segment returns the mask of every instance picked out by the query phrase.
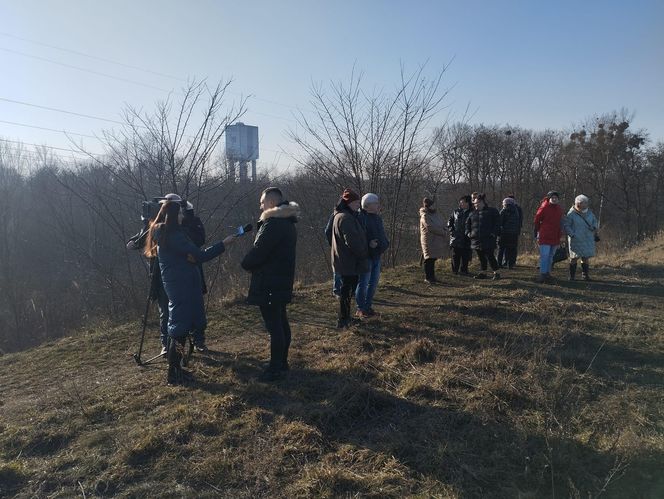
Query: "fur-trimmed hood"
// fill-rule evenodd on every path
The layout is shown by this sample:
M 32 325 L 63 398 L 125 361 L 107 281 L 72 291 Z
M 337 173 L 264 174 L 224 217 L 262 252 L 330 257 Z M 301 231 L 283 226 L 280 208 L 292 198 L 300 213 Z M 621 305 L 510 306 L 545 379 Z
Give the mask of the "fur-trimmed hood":
M 300 216 L 300 208 L 298 204 L 294 202 L 285 202 L 275 207 L 267 210 L 262 213 L 260 217 L 260 221 L 264 221 L 270 218 L 295 218 L 296 222 Z

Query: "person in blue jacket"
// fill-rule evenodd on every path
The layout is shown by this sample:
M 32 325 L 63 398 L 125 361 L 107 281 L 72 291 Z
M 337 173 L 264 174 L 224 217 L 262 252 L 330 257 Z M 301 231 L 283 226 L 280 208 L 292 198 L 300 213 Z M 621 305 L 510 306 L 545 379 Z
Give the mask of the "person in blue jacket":
M 232 235 L 204 249 L 197 248 L 181 224 L 182 219 L 181 202 L 165 201 L 148 233 L 145 252 L 146 257 L 158 256 L 163 285 L 169 300 L 169 309 L 168 332 L 169 337 L 168 356 L 169 366 L 167 380 L 168 384 L 176 384 L 182 381 L 181 359 L 187 334 L 194 331 L 203 332 L 207 324 L 202 290 L 201 275 L 197 265 L 213 259 L 225 251 L 225 246 L 230 244 L 236 239 Z
M 365 229 L 368 243 L 369 263 L 369 271 L 360 275 L 356 292 L 357 311 L 356 315 L 362 319 L 377 315 L 377 313 L 373 308 L 373 298 L 376 292 L 381 272 L 381 256 L 389 246 L 383 222 L 380 213 L 380 200 L 377 194 L 367 193 L 361 198 L 361 209 L 358 216 L 360 223 Z

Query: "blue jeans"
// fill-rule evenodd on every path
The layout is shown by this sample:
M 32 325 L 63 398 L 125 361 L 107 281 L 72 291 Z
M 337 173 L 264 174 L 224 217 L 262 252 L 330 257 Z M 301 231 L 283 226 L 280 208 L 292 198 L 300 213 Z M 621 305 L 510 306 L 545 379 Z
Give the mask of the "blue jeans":
M 372 307 L 373 298 L 375 294 L 379 280 L 381 271 L 381 258 L 372 259 L 368 259 L 370 270 L 364 274 L 360 274 L 356 294 L 356 300 L 358 309 L 368 313 Z
M 559 245 L 543 245 L 543 244 L 539 246 L 540 252 L 540 274 L 546 274 L 550 273 L 552 268 L 554 255 Z

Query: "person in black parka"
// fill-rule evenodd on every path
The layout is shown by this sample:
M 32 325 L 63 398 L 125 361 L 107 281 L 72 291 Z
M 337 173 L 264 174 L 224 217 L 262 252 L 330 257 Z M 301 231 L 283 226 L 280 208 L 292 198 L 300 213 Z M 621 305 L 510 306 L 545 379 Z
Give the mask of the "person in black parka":
M 500 212 L 501 228 L 499 242 L 499 252 L 498 261 L 500 266 L 506 266 L 510 269 L 513 269 L 516 263 L 519 236 L 522 225 L 522 217 L 516 204 L 513 198 L 508 197 L 503 200 L 503 206 Z
M 260 200 L 262 213 L 257 226 L 257 232 L 253 247 L 246 255 L 241 263 L 242 268 L 252 273 L 247 303 L 259 306 L 266 328 L 270 335 L 270 363 L 259 379 L 263 381 L 273 381 L 278 379 L 289 369 L 288 354 L 291 341 L 291 331 L 287 315 L 286 304 L 291 303 L 295 269 L 297 233 L 295 228 L 299 215 L 299 206 L 295 203 L 284 200 L 282 192 L 277 187 L 271 187 L 263 191 Z
M 498 271 L 498 264 L 494 254 L 497 238 L 500 234 L 500 215 L 497 209 L 487 206 L 484 194 L 480 194 L 474 201 L 475 210 L 469 215 L 466 224 L 466 235 L 471 239 L 471 246 L 476 252 L 480 260 L 481 272 L 474 277 L 478 279 L 486 279 L 487 261 L 494 272 L 493 279 L 496 280 L 500 278 Z
M 466 234 L 466 220 L 473 210 L 471 202 L 471 196 L 466 195 L 459 198 L 459 203 L 458 208 L 454 210 L 448 221 L 448 228 L 450 236 L 450 246 L 452 250 L 452 270 L 454 274 L 469 275 L 468 266 L 472 256 L 471 244 L 470 240 Z
M 197 264 L 208 261 L 218 256 L 235 240 L 233 235 L 202 250 L 194 244 L 181 224 L 182 215 L 180 202 L 165 201 L 148 233 L 144 255 L 151 257 L 158 256 L 163 285 L 169 300 L 169 309 L 168 332 L 169 336 L 168 357 L 169 364 L 167 382 L 172 385 L 182 381 L 183 375 L 180 362 L 187 334 L 194 331 L 204 331 L 207 324 L 202 290 L 201 277 Z

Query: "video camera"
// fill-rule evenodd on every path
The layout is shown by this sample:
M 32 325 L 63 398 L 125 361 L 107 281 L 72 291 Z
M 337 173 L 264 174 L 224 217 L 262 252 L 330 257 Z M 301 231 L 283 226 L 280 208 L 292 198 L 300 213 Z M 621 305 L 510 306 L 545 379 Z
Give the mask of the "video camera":
M 155 197 L 148 201 L 142 201 L 142 211 L 141 220 L 145 222 L 155 219 L 158 214 L 161 207 L 161 202 L 166 199 L 162 197 Z

